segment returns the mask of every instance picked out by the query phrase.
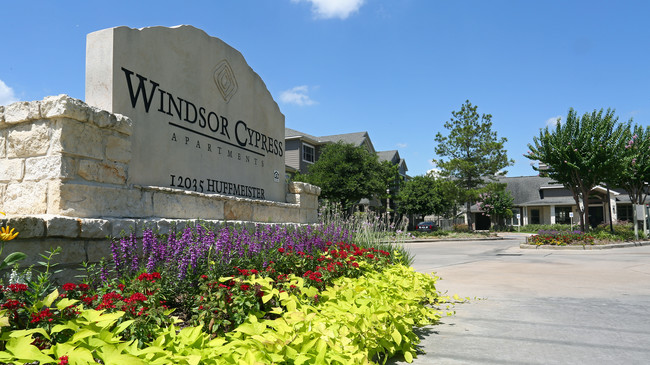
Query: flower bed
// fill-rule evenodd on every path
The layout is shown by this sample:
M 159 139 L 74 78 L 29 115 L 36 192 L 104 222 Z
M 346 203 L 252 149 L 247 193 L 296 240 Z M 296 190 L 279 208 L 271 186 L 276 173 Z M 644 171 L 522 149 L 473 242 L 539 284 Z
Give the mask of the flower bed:
M 576 245 L 591 245 L 595 244 L 594 236 L 578 231 L 567 231 L 545 230 L 540 230 L 537 235 L 530 236 L 528 239 L 528 244 L 539 245 L 553 245 L 557 246 Z
M 3 287 L 0 296 L 0 362 L 83 363 L 101 361 L 105 363 L 267 363 L 293 361 L 297 363 L 364 363 L 402 353 L 407 360 L 412 358 L 418 339 L 412 327 L 435 322 L 440 314 L 430 306 L 444 301 L 435 289 L 436 278 L 416 273 L 401 263 L 405 259 L 397 252 L 389 252 L 379 247 L 361 247 L 350 242 L 348 233 L 333 226 L 291 228 L 278 226 L 261 228 L 254 232 L 231 228 L 212 229 L 198 225 L 165 237 L 147 229 L 139 241 L 132 234 L 113 242 L 112 260 L 87 267 L 83 283 L 67 283 L 45 296 L 35 283 L 24 277 L 25 283 L 12 283 Z

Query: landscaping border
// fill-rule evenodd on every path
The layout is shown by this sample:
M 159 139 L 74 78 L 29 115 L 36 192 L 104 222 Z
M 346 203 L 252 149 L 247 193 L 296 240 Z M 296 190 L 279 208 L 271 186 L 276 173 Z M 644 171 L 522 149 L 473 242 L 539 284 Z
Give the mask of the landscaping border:
M 570 245 L 566 246 L 548 245 L 537 245 L 524 243 L 520 244 L 520 249 L 536 249 L 559 250 L 598 250 L 620 248 L 637 247 L 650 245 L 650 241 L 641 241 L 637 242 L 629 242 L 612 244 L 598 245 Z

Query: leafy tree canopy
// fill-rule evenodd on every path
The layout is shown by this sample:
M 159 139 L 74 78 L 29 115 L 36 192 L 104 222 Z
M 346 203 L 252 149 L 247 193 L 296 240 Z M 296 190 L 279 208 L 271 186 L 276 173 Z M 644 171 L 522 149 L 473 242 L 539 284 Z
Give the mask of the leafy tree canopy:
M 372 154 L 364 148 L 341 142 L 337 143 L 326 145 L 319 158 L 309 169 L 308 174 L 297 174 L 293 180 L 307 182 L 321 187 L 321 197 L 341 204 L 345 210 L 349 209 L 363 198 L 371 198 L 375 196 L 379 196 L 387 190 L 388 175 L 392 173 L 385 164 L 380 163 L 376 154 Z
M 506 184 L 490 183 L 482 189 L 478 196 L 478 201 L 477 203 L 478 209 L 482 211 L 482 214 L 492 217 L 497 226 L 504 224 L 503 219 L 510 218 L 513 216 L 512 208 L 514 199 L 509 192 L 505 190 Z
M 638 125 L 634 125 L 634 127 L 627 130 L 623 138 L 624 145 L 616 155 L 616 161 L 618 162 L 617 173 L 612 180 L 614 186 L 622 188 L 627 191 L 632 202 L 636 204 L 644 204 L 646 200 L 648 191 L 646 184 L 650 181 L 650 126 L 645 127 Z
M 546 165 L 547 169 L 539 171 L 540 175 L 550 177 L 572 192 L 579 213 L 582 231 L 584 231 L 586 218 L 584 212 L 588 212 L 588 197 L 593 188 L 602 182 L 606 182 L 613 179 L 617 172 L 617 153 L 623 144 L 626 126 L 618 123 L 618 118 L 614 115 L 614 111 L 609 109 L 605 112 L 595 110 L 591 113 L 585 113 L 582 117 L 578 116 L 575 110 L 570 109 L 565 122 L 559 121 L 553 129 L 548 127 L 541 129 L 538 137 L 534 137 L 533 144 L 528 144 L 530 151 L 524 156 L 532 160 L 538 160 Z M 579 205 L 582 200 L 583 206 Z
M 399 209 L 400 213 L 412 214 L 422 216 L 433 214 L 442 214 L 448 210 L 453 201 L 448 200 L 445 196 L 443 186 L 444 182 L 436 179 L 430 176 L 416 176 L 405 183 L 398 193 Z
M 443 125 L 450 132 L 447 136 L 437 133 L 435 137 L 436 145 L 435 152 L 441 158 L 432 160 L 441 169 L 441 175 L 451 178 L 460 188 L 464 189 L 464 200 L 467 204 L 467 210 L 476 194 L 476 189 L 484 183 L 486 178 L 505 174 L 504 168 L 515 162 L 508 158 L 504 145 L 507 140 L 506 138 L 498 138 L 496 132 L 492 131 L 491 114 L 478 115 L 477 106 L 472 105 L 468 100 L 462 105 L 460 111 L 452 111 L 452 118 Z

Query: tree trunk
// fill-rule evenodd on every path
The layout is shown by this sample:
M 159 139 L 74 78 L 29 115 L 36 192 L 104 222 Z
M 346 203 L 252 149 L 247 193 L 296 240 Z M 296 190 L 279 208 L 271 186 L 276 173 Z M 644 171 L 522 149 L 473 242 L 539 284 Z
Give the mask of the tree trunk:
M 583 197 L 584 220 L 583 232 L 587 232 L 588 228 L 590 231 L 591 227 L 589 219 L 589 192 L 584 192 L 584 188 L 582 193 Z
M 473 230 L 472 224 L 473 222 L 471 212 L 470 207 L 471 209 L 471 202 L 467 200 L 466 205 L 467 218 L 468 229 L 471 233 Z
M 607 200 L 608 212 L 610 224 L 610 231 L 613 235 L 614 234 L 613 223 L 613 219 L 612 208 L 611 204 L 610 193 L 609 184 L 606 184 L 607 191 L 607 195 L 606 200 Z
M 637 220 L 638 222 L 637 211 L 637 205 L 634 201 L 632 205 L 633 209 L 633 220 L 635 239 L 637 241 L 639 240 L 638 227 Z
M 584 210 L 583 212 L 584 207 L 584 205 L 582 209 L 580 206 L 580 193 L 576 191 L 572 191 L 578 214 L 580 222 L 581 231 L 585 232 L 584 217 Z

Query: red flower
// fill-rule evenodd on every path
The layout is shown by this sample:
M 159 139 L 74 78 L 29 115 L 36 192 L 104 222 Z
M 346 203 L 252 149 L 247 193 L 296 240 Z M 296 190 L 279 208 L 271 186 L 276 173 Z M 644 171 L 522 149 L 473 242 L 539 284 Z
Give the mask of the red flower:
M 53 314 L 50 310 L 51 309 L 47 308 L 37 313 L 39 314 L 31 314 L 31 323 L 35 323 L 39 322 L 43 320 L 47 320 L 48 322 L 52 322 L 53 319 L 51 318 Z
M 119 285 L 118 283 L 118 287 L 122 292 L 125 288 L 125 285 L 120 283 Z
M 155 279 L 160 279 L 161 277 L 160 273 L 156 272 L 154 272 L 150 274 L 148 273 L 143 273 L 139 275 L 137 279 L 140 281 L 145 281 L 155 282 Z
M 246 284 L 242 284 L 240 287 L 240 288 L 242 291 L 246 291 L 251 288 L 250 287 L 250 286 Z
M 69 364 L 68 360 L 68 356 L 62 356 L 60 357 L 59 358 L 60 361 L 59 361 L 58 365 L 67 365 Z
M 142 302 L 147 300 L 147 296 L 141 293 L 137 292 L 133 294 L 130 297 L 124 301 L 127 303 L 130 303 L 140 301 Z
M 63 285 L 62 288 L 65 291 L 71 291 L 75 289 L 76 288 L 76 284 L 72 283 L 67 283 Z
M 87 305 L 91 305 L 93 301 L 97 299 L 98 297 L 98 295 L 90 296 L 86 296 L 88 295 L 83 294 L 81 298 L 82 301 Z
M 89 289 L 89 285 L 85 284 L 79 284 L 78 286 L 78 290 L 83 291 L 87 291 Z
M 125 299 L 119 294 L 114 292 L 110 292 L 105 294 L 104 294 L 102 298 L 102 301 L 96 309 L 99 310 L 106 308 L 116 308 L 115 301 L 119 301 Z
M 3 308 L 10 309 L 10 310 L 19 308 L 24 307 L 24 304 L 18 300 L 10 299 L 3 303 L 2 306 Z
M 20 292 L 24 292 L 28 290 L 28 286 L 25 284 L 21 284 L 17 283 L 15 284 L 10 284 L 8 287 L 9 290 L 16 293 Z
M 284 253 L 285 251 L 285 249 L 281 247 L 282 248 L 278 248 L 278 252 L 280 253 Z

